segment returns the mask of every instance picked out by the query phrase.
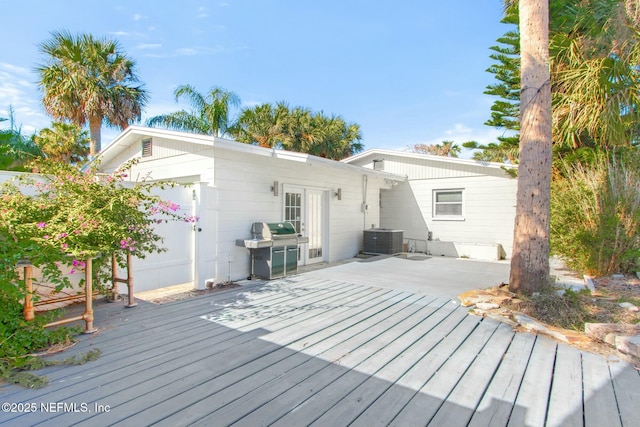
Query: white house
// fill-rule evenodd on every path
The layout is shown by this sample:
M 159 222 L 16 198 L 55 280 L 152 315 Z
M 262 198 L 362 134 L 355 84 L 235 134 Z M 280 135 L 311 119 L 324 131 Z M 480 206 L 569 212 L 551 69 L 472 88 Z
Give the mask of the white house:
M 360 166 L 367 169 L 386 172 L 407 177 L 406 181 L 395 181 L 393 189 L 381 188 L 380 225 L 384 228 L 404 230 L 404 238 L 409 250 L 437 255 L 489 259 L 507 258 L 511 257 L 515 214 L 517 180 L 504 171 L 515 166 L 510 165 L 396 151 L 373 149 L 343 160 L 347 164 Z
M 144 127 L 129 127 L 98 155 L 100 170 L 111 173 L 130 160 L 137 159 L 138 163 L 129 170 L 127 180 L 173 181 L 183 184 L 158 190 L 161 197 L 180 206 L 179 213 L 200 219 L 195 223 L 175 221 L 158 225 L 158 231 L 165 239 L 164 244 L 169 250 L 134 262 L 135 289 L 139 291 L 190 282 L 202 290 L 209 279 L 216 283 L 246 278 L 251 272 L 249 249 L 235 245 L 237 239 L 250 239 L 252 223 L 289 221 L 310 240 L 300 246 L 297 265 L 336 261 L 351 258 L 363 250 L 364 230 L 375 228 L 402 230 L 404 250 L 439 255 L 492 260 L 511 257 L 517 180 L 504 171 L 508 165 L 376 149 L 364 152 L 339 162 L 299 153 L 268 149 L 215 137 Z M 10 179 L 15 173 L 0 174 L 0 181 Z
M 175 222 L 160 225 L 159 231 L 165 238 L 165 245 L 170 251 L 134 261 L 135 290 L 146 290 L 193 281 L 197 288 L 203 289 L 207 280 L 218 282 L 246 278 L 250 272 L 250 258 L 248 249 L 236 246 L 236 239 L 250 239 L 252 223 L 290 221 L 310 240 L 300 250 L 298 264 L 303 265 L 325 261 L 329 262 L 354 257 L 362 249 L 363 229 L 381 226 L 379 195 L 406 181 L 404 176 L 298 153 L 268 149 L 215 137 L 159 129 L 131 126 L 124 131 L 99 154 L 100 170 L 110 173 L 132 158 L 140 160 L 129 172 L 127 180 L 169 180 L 190 185 L 164 189 L 160 196 L 180 205 L 181 212 L 200 218 L 197 223 Z

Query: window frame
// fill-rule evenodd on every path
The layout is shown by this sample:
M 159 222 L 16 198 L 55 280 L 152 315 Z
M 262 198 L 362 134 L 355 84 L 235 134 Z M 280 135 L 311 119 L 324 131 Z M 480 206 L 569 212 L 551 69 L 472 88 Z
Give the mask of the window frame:
M 464 188 L 451 188 L 449 189 L 434 189 L 432 193 L 432 219 L 436 221 L 465 221 L 465 193 Z M 460 215 L 438 215 L 436 209 L 438 205 L 455 205 L 460 205 Z M 460 202 L 437 202 L 438 194 L 442 193 L 460 193 Z

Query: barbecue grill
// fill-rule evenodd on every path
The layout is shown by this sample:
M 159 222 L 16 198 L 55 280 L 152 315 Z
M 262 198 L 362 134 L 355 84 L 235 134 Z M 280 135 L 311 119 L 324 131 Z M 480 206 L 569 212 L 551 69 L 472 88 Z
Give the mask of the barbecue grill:
M 269 280 L 297 273 L 298 246 L 303 243 L 308 243 L 309 239 L 297 233 L 292 223 L 288 222 L 273 223 L 255 222 L 251 228 L 252 239 L 236 239 L 236 245 L 249 249 L 251 260 L 251 271 L 249 279 L 257 277 Z

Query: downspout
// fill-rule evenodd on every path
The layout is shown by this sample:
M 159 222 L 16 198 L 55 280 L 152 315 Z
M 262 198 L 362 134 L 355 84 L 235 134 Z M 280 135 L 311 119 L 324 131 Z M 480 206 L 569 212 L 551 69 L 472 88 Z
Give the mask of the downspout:
M 367 230 L 367 215 L 366 217 L 367 211 L 367 201 L 368 179 L 368 175 L 364 174 L 363 175 L 363 194 L 362 207 L 361 207 L 363 214 L 363 230 Z

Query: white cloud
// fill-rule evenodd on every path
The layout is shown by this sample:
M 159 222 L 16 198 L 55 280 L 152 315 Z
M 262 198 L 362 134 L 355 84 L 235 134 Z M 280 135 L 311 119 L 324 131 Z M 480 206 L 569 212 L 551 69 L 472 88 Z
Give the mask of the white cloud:
M 162 46 L 162 44 L 156 43 L 150 43 L 148 44 L 140 44 L 135 47 L 138 49 L 154 49 L 161 48 Z
M 22 131 L 26 133 L 31 133 L 36 129 L 42 128 L 50 125 L 50 120 L 44 112 L 40 102 L 40 93 L 36 84 L 25 79 L 25 76 L 33 75 L 35 81 L 35 75 L 32 70 L 11 64 L 0 62 L 0 117 L 8 118 L 9 114 L 9 107 L 13 108 L 13 112 L 16 126 L 21 127 Z M 0 127 L 7 128 L 10 124 L 6 121 L 0 124 Z
M 458 136 L 471 134 L 474 130 L 461 123 L 456 123 L 453 129 L 447 130 L 445 131 L 445 135 L 447 135 Z
M 250 101 L 242 102 L 241 109 L 245 108 L 249 108 L 257 106 L 264 104 L 264 102 L 262 102 L 251 100 L 253 101 Z
M 148 37 L 146 34 L 139 32 L 130 32 L 119 30 L 120 31 L 116 31 L 108 32 L 108 34 L 118 37 L 129 37 L 143 39 L 148 39 Z
M 497 137 L 503 135 L 503 131 L 489 127 L 484 127 L 477 129 L 471 128 L 461 123 L 456 123 L 452 129 L 445 130 L 441 135 L 424 140 L 418 141 L 417 143 L 430 145 L 431 144 L 439 144 L 446 140 L 452 141 L 460 145 L 465 142 L 470 141 L 475 141 L 481 144 L 485 144 L 497 141 Z
M 199 7 L 197 12 L 197 18 L 205 18 L 209 16 L 205 7 Z
M 132 18 L 133 21 L 139 21 L 143 19 L 145 19 L 148 17 L 138 14 L 134 14 Z
M 181 56 L 190 56 L 198 54 L 199 50 L 196 48 L 180 48 L 175 51 L 176 55 Z
M 225 51 L 225 49 L 219 46 L 213 47 L 199 46 L 194 47 L 187 47 L 175 49 L 173 52 L 161 53 L 147 53 L 143 56 L 154 58 L 169 58 L 183 56 L 211 55 L 212 55 Z

